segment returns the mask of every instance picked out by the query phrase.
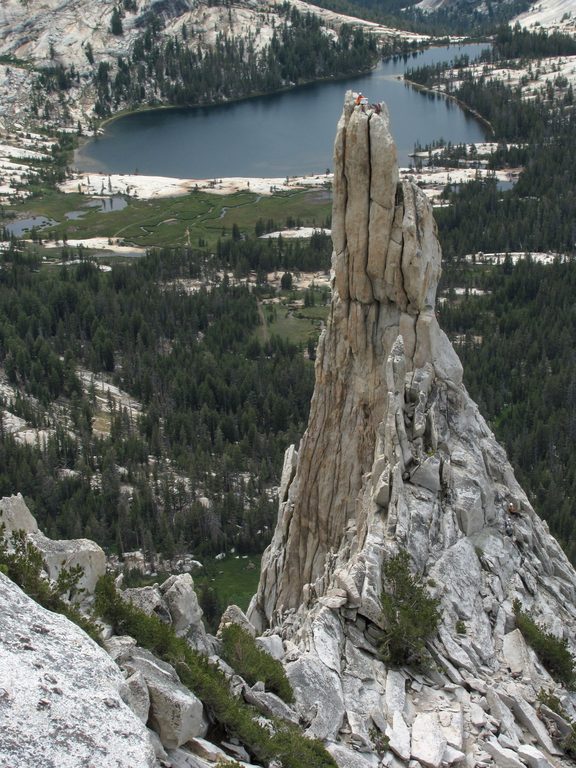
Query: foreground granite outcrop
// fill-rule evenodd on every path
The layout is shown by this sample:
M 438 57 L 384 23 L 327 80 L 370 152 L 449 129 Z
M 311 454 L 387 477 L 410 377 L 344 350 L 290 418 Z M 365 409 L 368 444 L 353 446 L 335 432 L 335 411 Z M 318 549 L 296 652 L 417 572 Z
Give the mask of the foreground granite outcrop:
M 134 638 L 114 635 L 112 626 L 100 624 L 106 650 L 97 646 L 76 624 L 39 606 L 0 571 L 0 765 L 4 768 L 26 768 L 36 765 L 58 768 L 99 765 L 105 768 L 145 768 L 153 766 L 185 766 L 189 768 L 209 768 L 218 757 L 243 757 L 241 764 L 249 766 L 249 753 L 238 743 L 225 742 L 220 733 L 222 748 L 203 739 L 214 719 L 201 700 L 181 682 L 174 667 L 139 646 Z M 219 648 L 217 639 L 207 634 L 190 574 L 172 575 L 162 585 L 124 590 L 121 597 L 149 615 L 156 615 L 197 650 L 211 657 L 212 663 L 228 668 L 215 652 Z M 49 559 L 54 552 L 81 556 L 77 564 L 91 566 L 93 553 L 102 550 L 93 542 L 86 540 L 54 542 L 43 535 L 20 494 L 0 499 L 0 521 L 10 549 L 12 532 L 22 532 L 40 551 L 45 562 L 41 578 L 56 577 L 65 561 Z M 250 700 L 255 709 L 297 722 L 297 715 L 260 684 L 252 689 L 230 668 L 230 684 L 236 695 Z M 90 613 L 93 598 L 88 589 L 79 608 Z
M 299 447 L 287 450 L 281 484 L 278 524 L 263 561 L 259 588 L 247 614 L 259 632 L 278 636 L 284 643 L 283 662 L 296 693 L 300 715 L 308 724 L 308 733 L 328 742 L 340 766 L 379 766 L 379 743 L 385 765 L 418 764 L 435 768 L 441 764 L 560 765 L 564 759 L 551 717 L 537 702 L 541 689 L 560 697 L 567 718 L 575 719 L 574 696 L 555 684 L 515 627 L 513 600 L 575 651 L 576 625 L 576 574 L 556 541 L 532 509 L 502 450 L 463 386 L 461 363 L 433 313 L 441 258 L 431 207 L 419 189 L 409 181 L 398 182 L 395 153 L 386 110 L 356 107 L 349 92 L 338 127 L 334 155 L 333 263 L 334 285 L 330 319 L 318 345 L 315 388 L 308 425 Z M 442 619 L 438 634 L 429 645 L 434 665 L 425 675 L 386 668 L 377 655 L 383 627 L 380 601 L 383 562 L 401 549 L 409 553 L 413 569 L 441 603 Z
M 82 765 L 95 765 L 119 768 L 151 768 L 156 765 L 154 750 L 145 726 L 125 703 L 128 691 L 123 675 L 112 659 L 81 630 L 64 617 L 43 609 L 0 572 L 0 765 L 19 767 L 41 765 L 47 768 L 77 768 Z
M 107 641 L 106 647 L 111 656 L 127 676 L 127 682 L 130 692 L 129 700 L 134 711 L 140 710 L 142 723 L 149 722 L 154 731 L 159 735 L 162 745 L 166 748 L 177 748 L 196 737 L 202 737 L 206 735 L 208 724 L 201 701 L 181 683 L 173 667 L 157 658 L 147 650 L 138 647 L 132 638 L 114 636 Z
M 0 525 L 4 525 L 4 535 L 10 546 L 10 539 L 13 533 L 23 532 L 31 543 L 39 550 L 42 555 L 45 570 L 50 580 L 56 581 L 62 569 L 82 568 L 82 575 L 78 582 L 78 590 L 75 600 L 81 600 L 93 594 L 97 581 L 106 571 L 106 560 L 104 552 L 98 544 L 88 539 L 64 540 L 54 540 L 47 537 L 39 528 L 36 520 L 28 508 L 21 494 L 0 498 Z

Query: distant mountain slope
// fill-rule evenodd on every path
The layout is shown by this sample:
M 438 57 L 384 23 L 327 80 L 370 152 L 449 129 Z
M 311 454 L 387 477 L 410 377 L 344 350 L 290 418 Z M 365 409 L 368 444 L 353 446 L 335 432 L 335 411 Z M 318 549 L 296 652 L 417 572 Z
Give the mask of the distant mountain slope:
M 535 4 L 527 11 L 519 15 L 516 20 L 524 27 L 538 29 L 557 30 L 574 35 L 576 35 L 576 4 L 575 0 L 545 0 L 545 2 Z
M 543 2 L 534 3 L 529 9 L 513 17 L 511 24 L 518 22 L 524 27 L 547 30 L 560 30 L 566 33 L 576 34 L 576 2 L 572 0 L 543 0 Z M 456 8 L 460 6 L 468 10 L 473 9 L 480 13 L 487 13 L 487 5 L 483 2 L 462 3 L 461 0 L 421 0 L 415 7 L 427 11 L 436 11 Z M 501 8 L 512 3 L 500 2 L 497 7 Z
M 423 36 L 348 17 L 295 0 L 291 3 L 275 1 L 262 4 L 248 0 L 232 5 L 186 0 L 104 0 L 96 4 L 81 0 L 46 0 L 24 3 L 19 0 L 5 0 L 0 11 L 0 128 L 18 130 L 18 125 L 93 130 L 95 120 L 126 108 L 132 109 L 145 105 L 210 103 L 265 92 L 325 77 L 368 69 L 378 50 L 396 40 L 420 41 Z M 361 42 L 362 32 L 355 34 L 359 28 L 365 33 L 366 46 Z

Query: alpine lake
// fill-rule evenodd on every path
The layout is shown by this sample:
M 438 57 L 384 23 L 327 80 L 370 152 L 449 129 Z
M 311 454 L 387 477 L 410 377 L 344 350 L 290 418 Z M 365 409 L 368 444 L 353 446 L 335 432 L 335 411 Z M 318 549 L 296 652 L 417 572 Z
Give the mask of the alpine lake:
M 279 178 L 327 172 L 331 169 L 334 132 L 346 90 L 361 91 L 372 102 L 387 102 L 400 166 L 409 166 L 414 148 L 442 140 L 456 144 L 485 141 L 485 126 L 451 99 L 412 87 L 400 78 L 406 69 L 449 60 L 465 54 L 474 59 L 488 44 L 469 44 L 460 46 L 431 48 L 421 53 L 380 62 L 370 73 L 345 79 L 325 81 L 275 94 L 212 107 L 159 109 L 135 113 L 108 122 L 101 135 L 86 141 L 75 153 L 74 167 L 83 172 L 108 174 L 121 173 L 196 179 L 235 177 Z M 236 227 L 252 233 L 255 220 L 297 221 L 304 226 L 321 226 L 330 219 L 331 197 L 329 189 L 312 189 L 262 196 L 248 190 L 221 196 L 198 191 L 179 197 L 146 200 L 108 196 L 92 198 L 49 191 L 37 199 L 27 200 L 11 208 L 17 219 L 6 223 L 15 235 L 26 237 L 33 227 L 43 239 L 64 240 L 103 237 L 141 247 L 188 244 L 214 247 L 219 237 Z
M 341 113 L 345 90 L 361 91 L 371 102 L 384 101 L 388 107 L 401 166 L 408 166 L 415 144 L 425 145 L 439 139 L 455 143 L 483 141 L 486 131 L 478 120 L 462 109 L 453 101 L 436 94 L 417 90 L 399 79 L 406 69 L 446 61 L 464 53 L 473 58 L 486 48 L 486 44 L 470 44 L 463 46 L 431 48 L 419 54 L 382 62 L 368 74 L 335 81 L 326 81 L 275 94 L 207 108 L 165 109 L 136 113 L 111 122 L 106 127 L 102 136 L 88 142 L 76 153 L 75 164 L 82 171 L 109 173 L 130 173 L 200 179 L 218 177 L 277 177 L 318 173 L 331 168 L 334 127 Z

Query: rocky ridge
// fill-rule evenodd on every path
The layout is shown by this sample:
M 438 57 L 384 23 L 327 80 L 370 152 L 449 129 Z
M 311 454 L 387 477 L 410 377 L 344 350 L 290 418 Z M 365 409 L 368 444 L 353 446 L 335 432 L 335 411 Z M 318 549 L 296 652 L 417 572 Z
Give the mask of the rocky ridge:
M 515 627 L 513 601 L 518 599 L 527 613 L 574 649 L 576 633 L 576 575 L 556 541 L 532 509 L 500 447 L 463 386 L 461 364 L 435 317 L 434 306 L 441 256 L 430 204 L 411 181 L 399 182 L 386 109 L 356 107 L 349 92 L 337 130 L 334 157 L 334 289 L 330 320 L 318 348 L 315 389 L 308 426 L 298 450 L 290 447 L 285 456 L 277 529 L 263 560 L 260 584 L 248 615 L 259 630 L 283 639 L 285 668 L 297 694 L 299 714 L 307 720 L 309 734 L 328 741 L 340 765 L 377 766 L 378 734 L 390 738 L 384 765 L 413 761 L 426 766 L 457 763 L 520 766 L 561 764 L 564 757 L 536 712 L 537 697 L 542 688 L 559 696 L 567 716 L 574 718 L 575 697 L 553 681 Z M 386 668 L 376 650 L 384 629 L 380 599 L 383 563 L 401 549 L 409 554 L 413 569 L 441 604 L 442 618 L 438 634 L 428 645 L 435 666 L 425 674 Z
M 41 762 L 48 767 L 90 765 L 92 759 L 105 768 L 161 768 L 209 768 L 215 763 L 251 766 L 252 741 L 244 746 L 226 726 L 226 712 L 219 711 L 225 722 L 220 722 L 214 706 L 198 697 L 191 689 L 182 683 L 175 666 L 139 645 L 133 637 L 114 634 L 113 627 L 100 621 L 102 649 L 64 616 L 43 609 L 0 572 L 0 765 L 18 768 Z M 220 686 L 219 670 L 224 674 L 224 687 L 219 688 L 221 698 L 228 696 L 228 706 L 244 714 L 258 732 L 273 733 L 283 720 L 292 727 L 300 725 L 297 712 L 258 681 L 250 685 L 220 657 L 223 628 L 234 622 L 254 637 L 254 629 L 238 606 L 229 606 L 223 615 L 217 638 L 206 633 L 190 573 L 170 576 L 163 584 L 121 590 L 122 574 L 116 578 L 116 588 L 125 603 L 131 603 L 143 615 L 154 616 L 207 659 L 206 670 L 213 667 Z M 51 541 L 42 535 L 21 495 L 0 498 L 0 518 L 9 554 L 12 550 L 11 533 L 19 532 L 38 548 Z M 58 542 L 62 551 L 86 554 L 85 565 L 90 569 L 94 541 Z M 275 659 L 284 655 L 283 642 L 276 636 L 253 641 Z M 54 543 L 40 550 L 45 565 L 38 578 L 53 581 L 58 577 L 49 558 Z M 93 606 L 93 587 L 87 581 L 81 608 L 88 613 Z M 181 671 L 183 660 L 171 657 Z M 29 559 L 28 568 L 36 568 Z
M 47 768 L 98 764 L 107 768 L 144 768 L 162 765 L 185 765 L 192 768 L 205 768 L 209 764 L 191 751 L 219 750 L 204 740 L 209 723 L 203 702 L 181 683 L 174 668 L 137 644 L 132 637 L 114 636 L 109 626 L 101 625 L 105 648 L 100 647 L 67 618 L 42 607 L 24 593 L 0 571 L 0 765 L 15 767 L 37 764 L 40 755 Z M 10 552 L 12 534 L 19 532 L 42 554 L 43 577 L 54 583 L 63 567 L 81 566 L 83 574 L 78 586 L 83 611 L 90 613 L 96 582 L 106 571 L 104 552 L 91 540 L 53 541 L 43 534 L 21 495 L 0 498 L 0 526 Z M 217 640 L 206 633 L 190 574 L 172 575 L 164 584 L 122 591 L 123 598 L 148 615 L 154 614 L 199 651 L 211 656 L 217 648 Z

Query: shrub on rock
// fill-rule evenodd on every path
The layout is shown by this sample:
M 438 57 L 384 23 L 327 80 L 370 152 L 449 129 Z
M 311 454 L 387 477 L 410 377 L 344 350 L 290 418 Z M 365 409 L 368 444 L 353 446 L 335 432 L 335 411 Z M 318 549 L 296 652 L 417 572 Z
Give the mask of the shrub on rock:
M 259 681 L 263 681 L 267 689 L 275 693 L 286 702 L 290 703 L 294 701 L 294 694 L 281 663 L 259 647 L 252 636 L 244 629 L 236 624 L 229 624 L 222 629 L 223 658 L 251 685 Z
M 576 684 L 576 661 L 568 649 L 566 639 L 560 639 L 537 624 L 528 614 L 523 611 L 519 600 L 514 600 L 513 607 L 517 625 L 525 639 L 535 652 L 543 665 L 556 681 L 564 684 L 568 689 L 573 689 Z
M 410 571 L 409 556 L 404 550 L 383 565 L 384 587 L 382 595 L 382 606 L 385 637 L 379 647 L 383 661 L 399 666 L 414 664 L 419 665 L 424 662 L 426 654 L 425 641 L 435 633 L 440 620 L 440 614 L 438 609 L 439 601 L 429 596 L 424 587 Z

